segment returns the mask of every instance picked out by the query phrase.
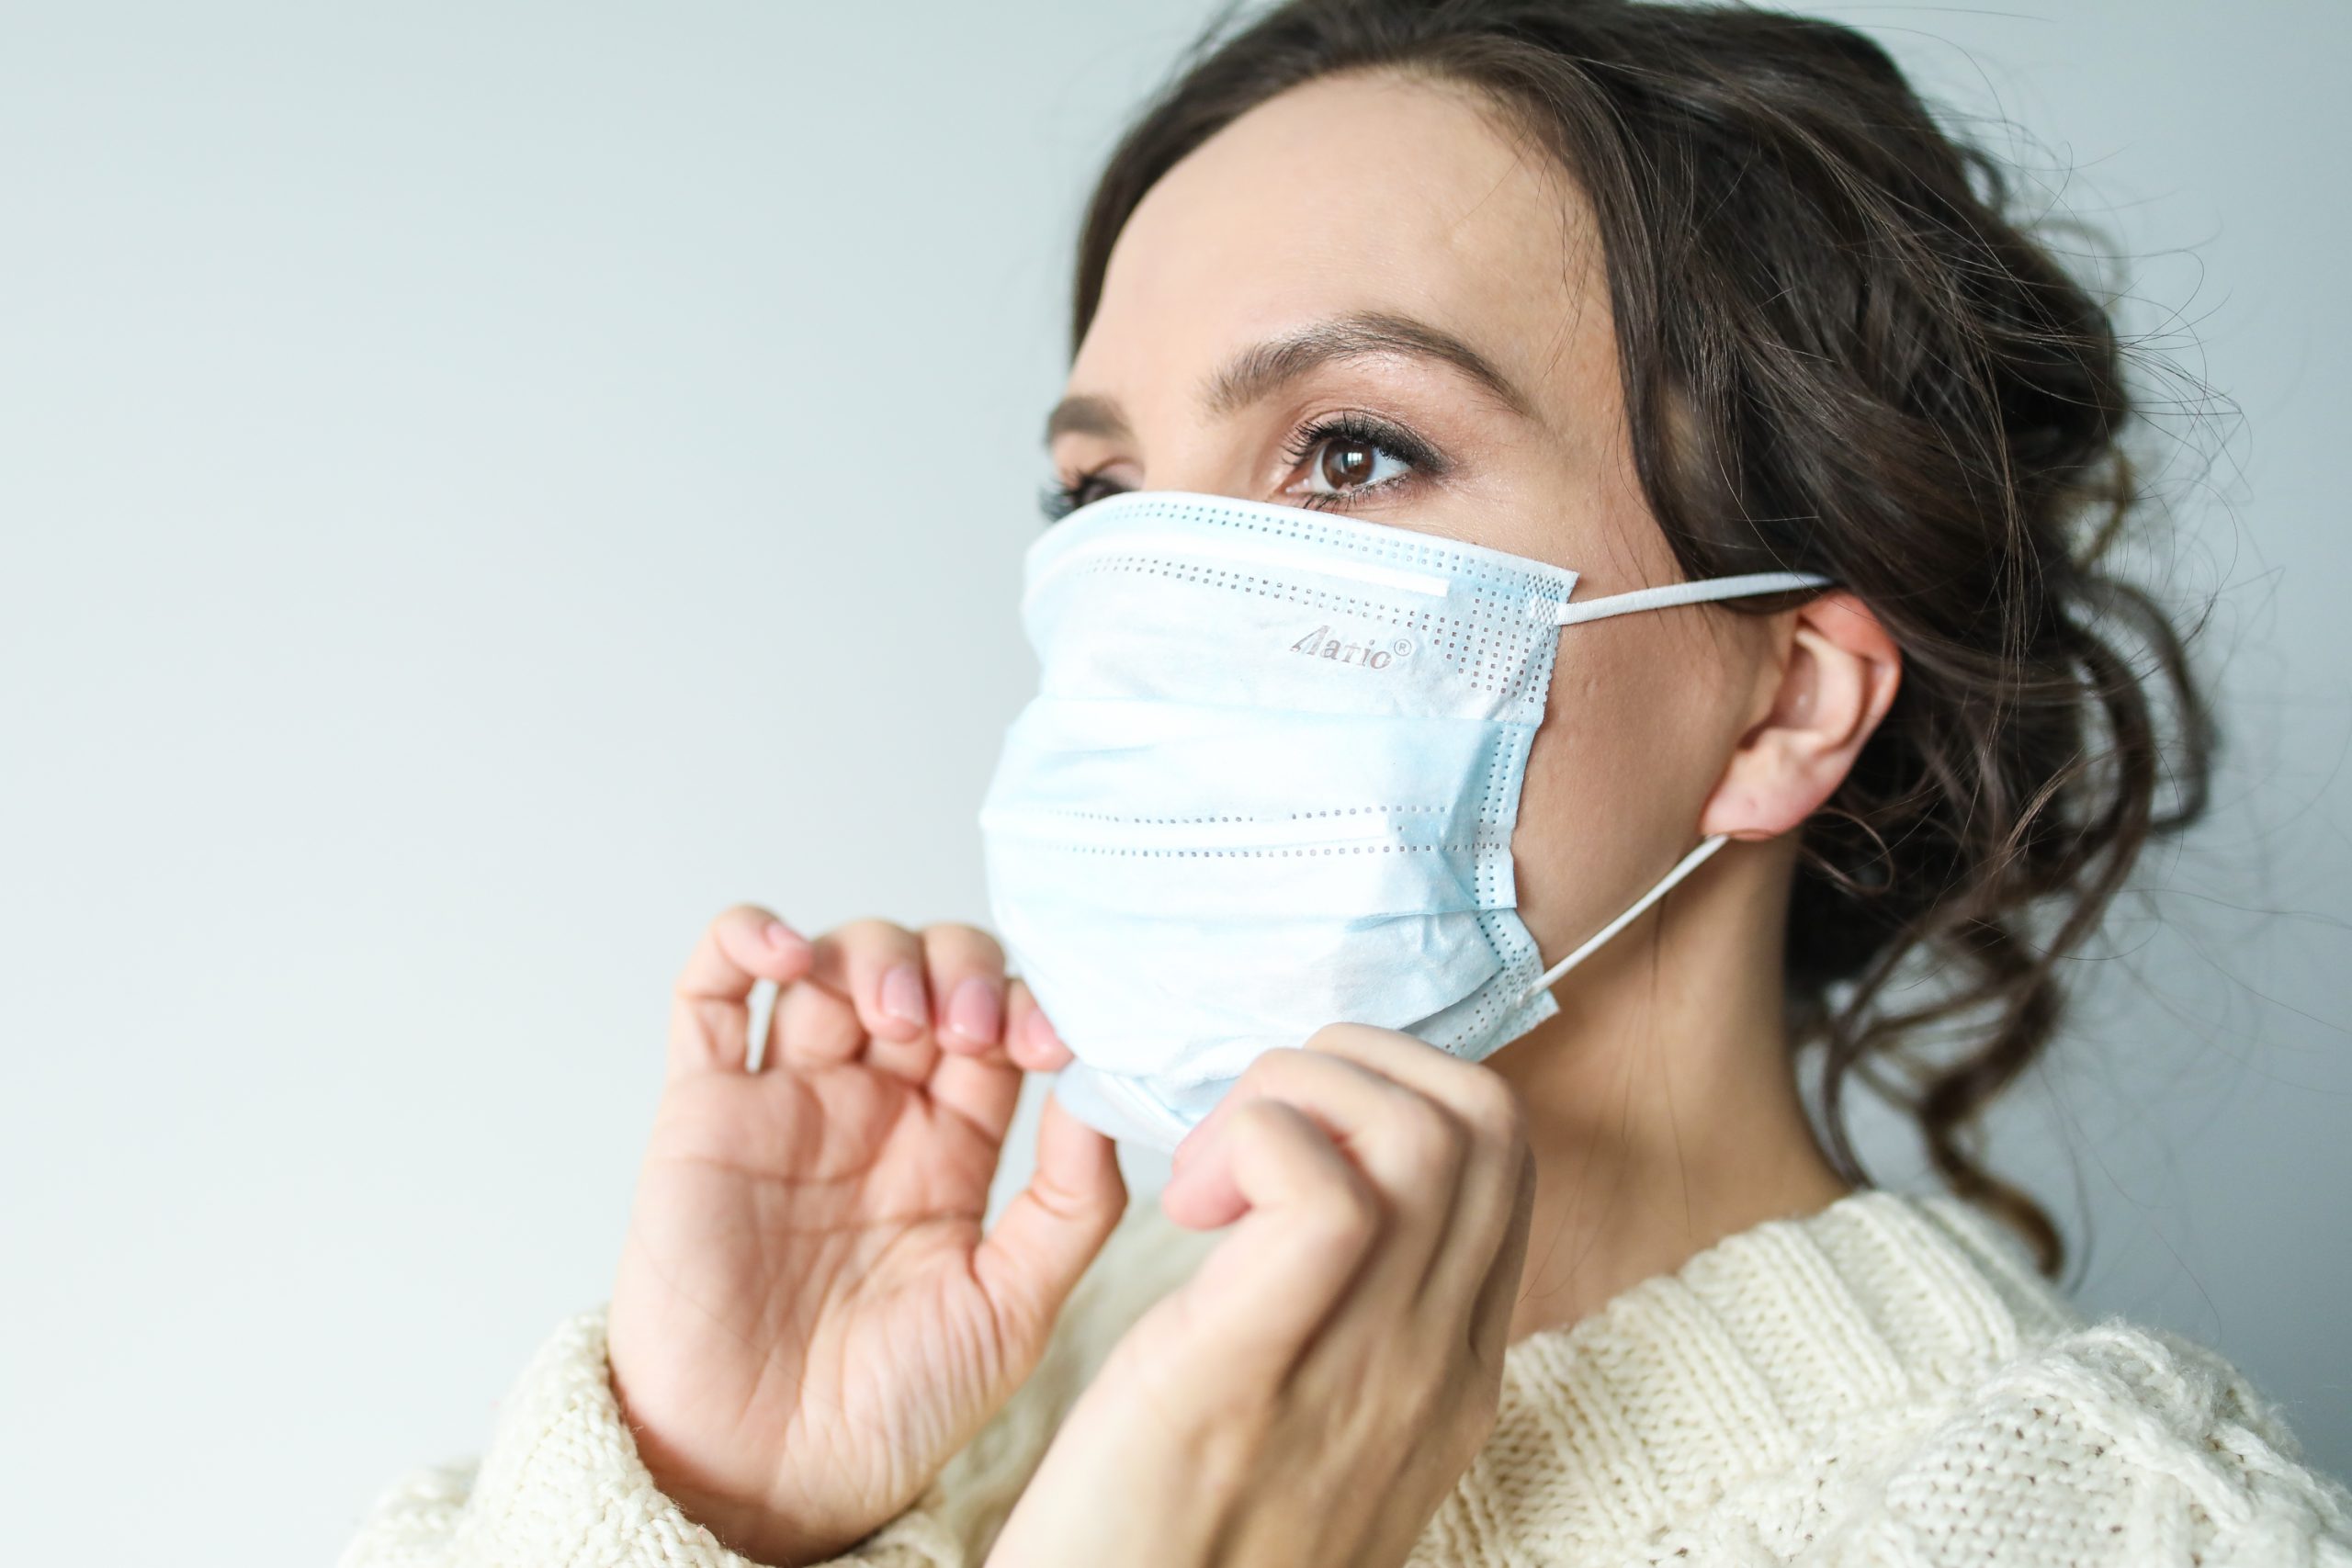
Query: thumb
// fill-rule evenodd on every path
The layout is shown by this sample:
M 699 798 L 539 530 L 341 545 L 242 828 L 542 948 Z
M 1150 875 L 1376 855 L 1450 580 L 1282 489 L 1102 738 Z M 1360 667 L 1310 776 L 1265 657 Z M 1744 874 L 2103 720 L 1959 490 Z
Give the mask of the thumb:
M 1038 1348 L 1071 1291 L 1125 1210 L 1127 1194 L 1112 1139 L 1076 1119 L 1049 1093 L 1041 1112 L 1034 1173 L 1026 1188 L 1013 1198 L 974 1251 L 973 1272 L 1001 1321 L 1027 1325 Z

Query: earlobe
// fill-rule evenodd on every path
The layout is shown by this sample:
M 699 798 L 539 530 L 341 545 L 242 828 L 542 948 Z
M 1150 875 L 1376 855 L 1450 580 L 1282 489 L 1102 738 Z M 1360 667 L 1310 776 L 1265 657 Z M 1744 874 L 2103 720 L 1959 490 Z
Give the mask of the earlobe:
M 1850 592 L 1827 592 L 1792 613 L 1786 652 L 1766 716 L 1741 737 L 1701 815 L 1701 834 L 1756 840 L 1776 837 L 1797 827 L 1833 795 L 1893 701 L 1900 675 L 1900 652 L 1875 615 Z

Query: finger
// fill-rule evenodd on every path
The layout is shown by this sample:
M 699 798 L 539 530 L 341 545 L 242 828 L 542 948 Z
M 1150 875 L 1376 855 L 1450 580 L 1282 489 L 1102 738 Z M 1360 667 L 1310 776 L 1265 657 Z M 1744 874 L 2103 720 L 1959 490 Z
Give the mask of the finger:
M 813 960 L 813 945 L 764 908 L 746 903 L 727 908 L 707 925 L 674 983 L 665 1060 L 665 1077 L 670 1082 L 690 1074 L 743 1070 L 749 1052 L 749 995 L 761 978 L 786 985 L 807 973 Z
M 1238 1215 L 1246 1202 L 1229 1163 L 1216 1156 L 1227 1122 L 1255 1097 L 1275 1098 L 1304 1112 L 1361 1168 L 1383 1199 L 1387 1222 L 1366 1284 L 1412 1299 L 1418 1294 L 1459 1184 L 1470 1138 L 1446 1106 L 1374 1069 L 1335 1053 L 1275 1047 L 1254 1059 L 1201 1126 L 1180 1145 L 1173 1173 L 1162 1194 L 1163 1208 L 1176 1223 L 1195 1226 L 1220 1226 Z
M 1024 980 L 1016 977 L 1008 984 L 1006 1028 L 1006 1050 L 1012 1060 L 1031 1072 L 1055 1072 L 1072 1064 L 1076 1058 L 1049 1021 Z
M 1468 1331 L 1471 1351 L 1478 1365 L 1491 1375 L 1499 1375 L 1510 1339 L 1510 1326 L 1518 1303 L 1527 1254 L 1536 1184 L 1536 1169 L 1532 1153 L 1522 1142 L 1519 1146 L 1520 1158 L 1513 1185 L 1513 1198 L 1502 1240 L 1473 1303 Z
M 1170 1219 L 1193 1229 L 1213 1229 L 1242 1216 L 1244 1199 L 1227 1161 L 1211 1156 L 1228 1119 L 1252 1099 L 1266 1095 L 1297 1107 L 1358 1163 L 1388 1198 L 1402 1199 L 1416 1186 L 1445 1179 L 1453 1151 L 1435 1119 L 1442 1112 L 1419 1092 L 1351 1060 L 1279 1045 L 1255 1058 L 1200 1124 L 1175 1146 L 1169 1180 L 1159 1196 Z
M 804 1072 L 854 1061 L 865 1048 L 868 1035 L 851 999 L 810 975 L 781 989 L 770 1018 L 769 1033 L 762 1056 L 763 1071 L 781 1066 Z
M 1112 1139 L 1076 1119 L 1049 1094 L 1040 1118 L 1034 1170 L 1026 1187 L 1009 1202 L 975 1250 L 972 1265 L 976 1278 L 1004 1320 L 1027 1325 L 1031 1345 L 1040 1344 L 1089 1262 L 1096 1256 L 1126 1207 L 1127 1193 Z
M 938 1052 L 924 1090 L 933 1105 L 964 1119 L 993 1145 L 1001 1145 L 1016 1111 L 1024 1075 L 997 1050 L 983 1058 L 944 1050 Z
M 1500 1075 L 1476 1068 L 1481 1092 L 1474 1091 L 1457 1109 L 1472 1140 L 1464 1175 L 1423 1285 L 1421 1302 L 1442 1314 L 1461 1310 L 1457 1303 L 1470 1303 L 1466 1314 L 1475 1322 L 1487 1307 L 1479 1305 L 1494 1279 L 1499 1254 L 1515 1247 L 1521 1260 L 1532 1200 L 1534 1166 L 1517 1095 Z M 1515 1300 L 1519 1261 L 1507 1269 L 1506 1301 Z
M 1318 1030 L 1305 1042 L 1301 1049 L 1339 1056 L 1365 1066 L 1447 1105 L 1458 1113 L 1467 1114 L 1480 1108 L 1498 1077 L 1491 1069 L 1464 1060 L 1409 1034 L 1370 1025 L 1334 1023 Z
M 1317 1031 L 1301 1047 L 1272 1049 L 1256 1057 L 1235 1085 L 1237 1090 L 1257 1063 L 1287 1051 L 1292 1056 L 1309 1051 L 1363 1065 L 1385 1064 L 1384 1075 L 1401 1084 L 1425 1086 L 1430 1079 L 1428 1072 L 1402 1050 L 1357 1045 L 1343 1050 L 1339 1047 L 1348 1043 L 1341 1031 L 1370 1026 L 1334 1025 Z M 1209 1143 L 1220 1113 L 1238 1101 L 1235 1091 L 1228 1091 L 1176 1146 L 1171 1156 L 1173 1168 L 1182 1170 L 1190 1151 Z M 1425 1053 L 1435 1053 L 1435 1048 L 1401 1034 L 1397 1039 Z
M 1024 1074 L 1002 1043 L 951 1046 L 943 1033 L 941 1050 L 928 1080 L 927 1092 L 934 1104 L 968 1121 L 991 1145 L 1000 1146 L 1016 1111 Z M 1014 982 L 1005 985 L 1004 1003 L 1000 1004 L 1000 1019 L 1011 1017 L 1005 1006 L 1021 987 Z M 963 984 L 974 978 L 967 974 Z
M 1512 1219 L 1515 1186 L 1525 1140 L 1521 1108 L 1508 1081 L 1486 1066 L 1463 1060 L 1409 1034 L 1366 1025 L 1334 1024 L 1318 1031 L 1306 1042 L 1307 1051 L 1342 1056 L 1386 1074 L 1446 1106 L 1467 1138 L 1459 1175 L 1436 1227 L 1436 1244 L 1415 1294 L 1421 1310 L 1443 1315 L 1466 1314 L 1487 1276 Z
M 1297 1106 L 1272 1096 L 1257 1096 L 1238 1104 L 1222 1120 L 1218 1138 L 1200 1155 L 1229 1170 L 1247 1208 L 1226 1238 L 1204 1258 L 1182 1287 L 1185 1330 L 1216 1348 L 1219 1376 L 1261 1385 L 1286 1377 L 1305 1348 L 1348 1293 L 1368 1254 L 1381 1244 L 1385 1215 L 1383 1195 L 1317 1123 Z
M 816 939 L 811 974 L 851 1001 L 868 1039 L 863 1056 L 868 1064 L 917 1084 L 928 1077 L 936 1053 L 921 940 L 913 932 L 890 922 L 869 919 L 850 922 Z
M 985 1056 L 1001 1050 L 1005 1015 L 1004 953 L 994 937 L 970 925 L 943 922 L 925 927 L 922 933 L 929 995 L 933 1000 L 936 1039 L 944 1050 L 970 1056 Z
M 1005 1050 L 1015 1064 L 1031 1072 L 1051 1073 L 1069 1066 L 1076 1059 L 1043 1012 L 1025 982 L 1016 977 L 1008 982 L 1005 1030 Z

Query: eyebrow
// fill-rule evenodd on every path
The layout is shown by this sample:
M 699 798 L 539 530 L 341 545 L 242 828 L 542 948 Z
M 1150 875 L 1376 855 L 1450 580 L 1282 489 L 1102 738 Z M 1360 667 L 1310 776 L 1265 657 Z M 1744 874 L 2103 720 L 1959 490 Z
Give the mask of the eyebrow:
M 1384 355 L 1415 357 L 1448 366 L 1480 385 L 1511 412 L 1534 421 L 1533 402 L 1486 356 L 1458 336 L 1414 318 L 1384 311 L 1359 311 L 1322 321 L 1245 348 L 1203 383 L 1199 399 L 1211 416 L 1224 418 L 1268 396 L 1322 365 Z M 1046 420 L 1044 440 L 1046 446 L 1068 433 L 1133 441 L 1133 432 L 1117 400 L 1102 395 L 1075 394 L 1057 402 Z
M 1046 423 L 1043 444 L 1049 447 L 1062 435 L 1075 434 L 1094 435 L 1109 440 L 1133 440 L 1132 431 L 1116 400 L 1087 393 L 1066 397 L 1052 409 Z

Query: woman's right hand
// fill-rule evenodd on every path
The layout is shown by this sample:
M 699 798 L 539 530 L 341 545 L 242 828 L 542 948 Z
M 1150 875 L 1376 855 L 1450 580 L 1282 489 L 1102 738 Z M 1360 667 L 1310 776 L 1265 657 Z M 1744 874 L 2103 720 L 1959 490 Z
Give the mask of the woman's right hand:
M 1070 1059 L 990 937 L 969 926 L 936 924 L 916 932 L 877 920 L 854 922 L 809 943 L 759 907 L 731 907 L 706 931 L 676 985 L 663 1094 L 641 1170 L 607 1322 L 612 1383 L 647 1466 L 662 1489 L 743 1557 L 788 1568 L 839 1553 L 903 1509 L 1031 1372 L 1068 1293 L 1118 1220 L 1127 1198 L 1110 1141 L 1046 1100 L 1032 1181 L 983 1235 L 986 1200 L 1025 1070 L 1053 1070 Z M 762 977 L 780 987 L 761 1064 L 749 1068 L 749 997 Z

